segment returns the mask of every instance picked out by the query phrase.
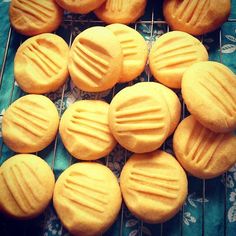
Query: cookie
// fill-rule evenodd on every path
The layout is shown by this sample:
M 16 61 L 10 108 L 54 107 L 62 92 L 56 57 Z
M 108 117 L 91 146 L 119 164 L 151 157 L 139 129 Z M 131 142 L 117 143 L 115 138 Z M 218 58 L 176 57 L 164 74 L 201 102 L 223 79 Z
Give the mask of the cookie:
M 182 164 L 183 168 L 196 177 L 206 179 L 216 177 L 222 174 L 228 170 L 236 161 L 236 136 L 232 133 L 215 133 L 201 125 L 191 114 L 181 122 L 176 131 L 174 135 L 173 144 L 175 154 L 178 160 Z
M 40 94 L 52 92 L 57 90 L 65 81 L 69 74 L 67 68 L 68 60 L 69 48 L 66 42 L 60 37 L 54 34 L 46 33 L 36 36 L 32 37 L 25 41 L 18 49 L 15 57 L 14 64 L 14 72 L 15 78 L 21 89 L 28 93 Z
M 28 154 L 19 154 L 10 158 L 1 165 L 0 170 L 0 183 L 1 187 L 0 196 L 0 203 L 1 211 L 10 216 L 15 218 L 22 219 L 26 219 L 33 218 L 37 216 L 43 212 L 48 205 L 52 198 L 54 187 L 54 183 L 55 181 L 53 173 L 51 169 L 47 163 L 39 157 L 34 155 Z
M 188 67 L 197 62 L 204 61 L 208 61 L 208 55 L 207 51 L 204 46 L 199 40 L 187 33 L 178 31 L 173 31 L 168 33 L 167 33 L 158 38 L 152 47 L 149 57 L 149 63 L 151 71 L 155 79 L 165 85 L 172 88 L 181 88 L 181 81 L 184 73 Z
M 56 4 L 54 0 L 39 0 L 41 1 L 33 0 L 12 0 L 10 6 L 9 10 L 9 14 L 10 22 L 13 28 L 18 32 L 24 35 L 30 36 L 37 35 L 43 33 L 47 33 L 55 31 L 60 25 L 62 21 L 63 15 L 63 10 Z
M 117 141 L 124 147 L 130 151 L 137 153 L 143 153 L 153 151 L 162 145 L 169 134 L 171 120 L 168 107 L 163 94 L 158 92 L 153 86 L 146 86 L 145 83 L 140 83 L 126 88 L 120 91 L 113 99 L 110 105 L 109 112 L 109 125 L 112 132 Z
M 100 6 L 106 0 L 85 0 L 81 1 L 67 0 L 55 0 L 57 4 L 67 11 L 75 13 L 86 14 L 94 10 Z
M 111 133 L 108 123 L 108 112 L 109 106 L 106 102 L 95 100 L 82 100 L 74 103 L 66 110 L 61 119 L 59 131 L 63 142 L 66 148 L 72 155 L 78 159 L 85 160 L 95 160 L 108 155 L 116 145 L 116 142 Z
M 85 236 L 100 235 L 112 225 L 118 215 L 121 205 L 121 194 L 118 182 L 114 174 L 106 166 L 93 162 L 81 162 L 71 166 L 61 174 L 56 183 L 54 192 L 53 201 L 56 211 L 61 221 L 71 234 Z
M 234 73 L 228 68 L 222 64 L 215 62 L 200 62 L 193 65 L 184 73 L 182 83 L 182 94 L 185 102 L 190 113 L 204 126 L 214 132 L 220 132 L 226 133 L 232 131 L 236 128 L 236 77 Z
M 173 30 L 177 30 L 184 31 L 191 34 L 196 35 L 201 35 L 213 31 L 222 25 L 228 19 L 230 12 L 231 5 L 230 0 L 218 0 L 216 5 L 216 1 L 212 0 L 182 0 L 184 1 L 176 0 L 165 0 L 163 4 L 163 12 L 165 19 L 170 26 Z
M 166 104 L 168 108 L 170 119 L 171 120 L 169 133 L 168 136 L 172 134 L 176 128 L 180 120 L 181 114 L 181 105 L 179 100 L 176 94 L 170 89 L 159 83 L 153 82 L 141 82 L 143 83 L 138 83 L 134 86 L 140 86 L 140 88 L 145 89 L 146 86 L 146 89 L 152 88 L 156 90 L 156 94 L 162 94 L 166 102 Z
M 82 90 L 89 92 L 98 92 L 107 90 L 113 87 L 119 80 L 122 69 L 122 62 L 123 58 L 120 44 L 118 40 L 114 34 L 110 30 L 105 27 L 96 26 L 87 29 L 78 35 L 75 39 L 73 43 L 70 51 L 69 62 L 68 66 L 71 77 L 75 85 Z
M 122 24 L 112 24 L 107 26 L 107 28 L 113 32 L 119 41 L 121 45 L 123 56 L 123 65 L 122 72 L 120 77 L 119 82 L 127 82 L 131 81 L 140 75 L 144 70 L 146 64 L 148 53 L 148 49 L 147 44 L 142 35 L 132 28 Z
M 144 14 L 145 9 L 147 2 L 146 0 L 108 0 L 104 3 L 97 9 L 94 12 L 98 18 L 105 22 L 110 24 L 113 23 L 119 23 L 128 24 L 134 22 Z
M 6 111 L 3 117 L 2 124 L 2 135 L 4 143 L 11 149 L 16 152 L 23 153 L 31 153 L 39 151 L 43 149 L 49 145 L 54 139 L 57 133 L 59 122 L 59 118 L 57 110 L 55 106 L 51 100 L 46 97 L 42 95 L 27 95 L 20 98 L 10 105 L 10 106 Z
M 159 150 L 151 153 L 137 154 L 132 155 L 125 165 L 121 173 L 120 180 L 122 195 L 126 205 L 132 214 L 145 222 L 155 224 L 165 222 L 174 216 L 181 208 L 185 200 L 187 193 L 187 178 L 183 169 L 173 156 L 165 152 Z

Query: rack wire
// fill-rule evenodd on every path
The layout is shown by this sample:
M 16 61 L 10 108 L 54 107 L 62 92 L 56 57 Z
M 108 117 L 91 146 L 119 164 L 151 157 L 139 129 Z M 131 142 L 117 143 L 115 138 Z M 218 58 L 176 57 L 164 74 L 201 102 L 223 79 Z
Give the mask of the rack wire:
M 149 25 L 150 29 L 150 33 L 148 43 L 150 48 L 155 38 L 154 32 L 154 28 L 158 25 L 162 25 L 166 27 L 166 33 L 170 30 L 168 25 L 163 19 L 157 20 L 156 19 L 154 7 L 154 0 L 151 13 L 151 18 L 147 20 L 140 20 L 131 26 L 136 30 L 140 24 L 145 24 Z M 71 46 L 73 39 L 73 29 L 74 25 L 81 24 L 86 24 L 101 25 L 104 23 L 102 21 L 94 19 L 78 19 L 75 14 L 70 19 L 66 18 L 64 21 L 65 23 L 70 25 L 69 32 L 70 30 L 69 42 L 67 43 Z M 0 90 L 3 81 L 10 44 L 12 37 L 13 31 L 10 26 L 7 36 L 3 58 L 0 73 Z M 202 179 L 202 199 L 203 197 L 202 206 L 201 235 L 205 235 L 205 209 L 206 187 L 206 181 Z M 224 215 L 222 224 L 224 225 L 224 236 L 227 236 L 226 212 L 227 206 L 227 187 L 226 183 L 227 177 L 227 172 L 224 176 Z M 120 221 L 119 230 L 119 236 L 124 236 L 124 212 L 127 210 L 123 202 L 121 210 L 119 217 Z M 53 171 L 54 167 L 57 156 L 58 143 L 58 135 L 54 141 L 53 148 L 53 158 L 50 164 Z M 183 216 L 185 211 L 185 207 L 183 206 L 180 212 L 179 229 L 180 236 L 184 235 L 183 226 Z M 59 115 L 61 116 L 63 112 L 63 102 L 65 95 L 65 84 L 62 88 L 61 92 L 59 110 Z M 13 93 L 15 89 L 15 84 L 13 81 L 8 101 L 8 107 L 13 101 Z M 222 62 L 222 33 L 220 29 L 219 36 L 220 62 Z M 182 101 L 182 119 L 184 119 L 188 114 L 186 106 Z M 143 227 L 144 223 L 141 221 L 139 221 L 139 229 L 137 235 L 143 236 Z M 165 223 L 159 226 L 159 235 L 161 236 L 165 235 L 164 231 Z M 4 144 L 0 142 L 0 159 L 2 159 L 2 149 Z M 147 76 L 147 81 L 151 81 L 152 77 L 149 70 Z M 128 152 L 125 150 L 124 163 L 128 160 Z M 110 160 L 108 155 L 104 164 L 108 166 Z M 116 92 L 116 87 L 114 87 L 112 91 L 112 98 Z M 236 19 L 231 18 L 227 21 L 236 23 Z M 72 156 L 68 161 L 69 165 L 71 165 L 73 161 Z M 126 85 L 129 86 L 133 84 L 132 81 Z M 23 234 L 23 235 L 27 235 L 27 228 Z M 162 149 L 165 150 L 165 142 Z M 203 41 L 204 39 L 204 35 L 201 39 Z M 104 235 L 109 235 L 105 233 Z

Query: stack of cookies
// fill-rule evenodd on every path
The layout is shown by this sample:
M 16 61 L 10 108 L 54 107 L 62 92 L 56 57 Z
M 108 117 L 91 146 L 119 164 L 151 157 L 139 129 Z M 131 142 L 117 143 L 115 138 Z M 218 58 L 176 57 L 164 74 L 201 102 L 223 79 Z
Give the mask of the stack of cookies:
M 15 152 L 20 153 L 7 160 L 0 168 L 0 182 L 3 189 L 0 193 L 0 210 L 10 216 L 22 219 L 32 218 L 42 213 L 52 199 L 56 211 L 64 226 L 74 235 L 98 235 L 106 231 L 114 222 L 120 210 L 122 197 L 130 212 L 143 221 L 150 223 L 161 223 L 173 217 L 181 208 L 187 195 L 188 182 L 185 171 L 199 178 L 213 178 L 227 171 L 236 161 L 236 138 L 233 133 L 236 127 L 236 82 L 235 74 L 222 64 L 208 61 L 208 54 L 203 44 L 191 35 L 198 35 L 217 29 L 227 18 L 230 11 L 230 1 L 219 1 L 224 10 L 218 13 L 211 1 L 165 0 L 163 6 L 164 17 L 174 31 L 161 35 L 154 43 L 149 53 L 147 44 L 138 32 L 126 25 L 137 20 L 144 12 L 147 0 L 107 0 L 94 1 L 44 0 L 40 2 L 33 0 L 12 0 L 10 8 L 10 21 L 15 30 L 24 35 L 33 36 L 25 41 L 17 51 L 14 63 L 15 78 L 22 90 L 30 94 L 22 97 L 10 105 L 3 117 L 2 130 L 4 143 Z M 87 92 L 101 92 L 112 88 L 117 83 L 130 82 L 139 76 L 144 70 L 147 63 L 156 82 L 142 82 L 125 88 L 115 95 L 110 104 L 97 100 L 89 100 L 77 101 L 66 110 L 60 120 L 56 107 L 44 94 L 55 91 L 64 84 L 69 74 L 76 87 Z M 63 9 L 75 13 L 86 14 L 93 11 L 99 19 L 111 24 L 105 27 L 97 26 L 85 30 L 75 38 L 70 49 L 65 40 L 52 33 L 62 23 Z M 58 130 L 64 145 L 70 154 L 82 162 L 73 165 L 63 172 L 54 186 L 55 179 L 52 171 L 46 162 L 31 153 L 37 152 L 47 147 L 56 137 Z M 106 167 L 93 161 L 109 155 L 117 143 L 133 153 L 121 172 L 119 186 L 116 176 Z M 179 123 L 181 118 L 181 104 L 176 94 L 170 89 L 181 89 L 182 96 L 190 115 Z M 176 158 L 160 149 L 166 140 L 173 134 L 173 147 Z M 207 17 L 211 11 L 211 18 Z

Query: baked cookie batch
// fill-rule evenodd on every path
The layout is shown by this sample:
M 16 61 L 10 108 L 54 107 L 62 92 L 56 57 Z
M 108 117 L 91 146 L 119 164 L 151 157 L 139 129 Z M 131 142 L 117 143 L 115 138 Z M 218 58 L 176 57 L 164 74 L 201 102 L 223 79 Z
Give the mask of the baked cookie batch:
M 15 78 L 22 90 L 30 94 L 22 97 L 11 104 L 3 116 L 2 129 L 3 141 L 9 148 L 18 153 L 4 162 L 0 168 L 0 211 L 15 218 L 24 219 L 32 218 L 42 213 L 52 199 L 56 211 L 64 226 L 74 235 L 98 235 L 104 232 L 113 224 L 119 213 L 122 201 L 122 197 L 130 212 L 138 218 L 149 223 L 161 223 L 173 217 L 182 207 L 188 192 L 187 176 L 184 169 L 191 175 L 204 179 L 216 177 L 228 170 L 236 161 L 236 138 L 233 133 L 236 127 L 236 75 L 228 68 L 220 63 L 208 61 L 208 54 L 202 43 L 191 35 L 200 35 L 214 30 L 227 20 L 230 10 L 230 1 L 219 1 L 217 7 L 213 0 L 180 1 L 176 0 L 164 0 L 163 10 L 167 23 L 175 30 L 158 37 L 149 52 L 148 47 L 144 39 L 137 31 L 126 25 L 137 20 L 145 11 L 147 0 L 104 0 L 96 1 L 46 0 L 39 2 L 35 0 L 12 0 L 9 13 L 12 26 L 19 33 L 30 36 L 18 49 L 14 61 L 14 70 Z M 116 94 L 110 104 L 97 100 L 87 100 L 77 101 L 66 110 L 60 119 L 55 105 L 43 94 L 55 91 L 64 84 L 69 74 L 77 88 L 89 92 L 98 92 L 110 89 L 117 83 L 131 82 L 144 71 L 147 61 L 156 82 L 141 82 L 125 88 Z M 85 30 L 75 38 L 70 49 L 62 38 L 49 32 L 55 31 L 62 21 L 63 9 L 75 13 L 85 14 L 94 11 L 97 17 L 110 25 L 104 27 L 96 26 Z M 58 130 L 65 147 L 72 156 L 83 161 L 71 166 L 63 172 L 55 183 L 54 175 L 48 164 L 38 156 L 31 154 L 46 148 L 56 137 Z M 125 164 L 120 176 L 120 185 L 110 168 L 92 161 L 108 156 L 117 143 L 134 153 Z M 182 97 L 191 115 L 181 121 L 181 104 L 176 94 L 170 89 L 181 89 Z M 166 139 L 172 135 L 175 158 L 170 154 L 160 150 Z

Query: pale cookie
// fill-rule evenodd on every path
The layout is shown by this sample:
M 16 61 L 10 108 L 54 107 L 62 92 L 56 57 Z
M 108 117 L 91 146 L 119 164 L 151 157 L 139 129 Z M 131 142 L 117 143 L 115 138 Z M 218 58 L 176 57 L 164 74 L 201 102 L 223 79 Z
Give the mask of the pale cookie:
M 122 68 L 122 59 L 123 59 L 121 47 L 119 42 L 115 35 L 108 29 L 100 26 L 96 26 L 87 29 L 78 35 L 75 39 L 73 43 L 70 51 L 69 62 L 68 66 L 71 77 L 75 85 L 82 90 L 89 92 L 98 92 L 107 90 L 113 87 L 119 80 L 121 74 Z
M 67 68 L 68 60 L 69 48 L 66 42 L 60 37 L 54 34 L 45 33 L 28 39 L 18 48 L 15 58 L 14 63 L 14 72 L 15 78 L 21 89 L 28 93 L 40 94 L 47 93 L 55 91 L 62 85 L 63 85 L 69 73 Z
M 28 154 L 20 154 L 12 157 L 3 163 L 3 164 L 0 168 L 0 184 L 1 188 L 0 195 L 0 205 L 1 211 L 10 216 L 15 218 L 24 219 L 34 218 L 43 212 L 48 205 L 52 198 L 54 187 L 54 181 L 55 183 L 54 175 L 49 165 L 43 160 L 39 157 L 34 155 Z
M 142 153 L 152 151 L 158 148 L 162 145 L 169 134 L 171 120 L 169 110 L 163 94 L 157 92 L 156 88 L 152 86 L 146 86 L 144 82 L 130 87 L 127 87 L 115 95 L 110 105 L 109 112 L 109 122 L 110 128 L 115 138 L 122 146 L 131 151 L 137 153 Z
M 62 7 L 64 9 L 70 12 L 84 14 L 86 14 L 94 10 L 100 6 L 100 5 L 106 1 L 107 0 L 82 0 L 84 1 L 79 0 L 75 1 L 76 0 L 55 0 L 58 5 Z
M 53 202 L 57 213 L 61 221 L 71 234 L 78 236 L 89 236 L 100 235 L 106 231 L 114 222 L 120 210 L 122 199 L 119 185 L 116 176 L 106 166 L 92 162 L 81 162 L 71 166 L 61 174 L 56 183 L 54 193 Z
M 173 133 L 177 126 L 180 120 L 181 112 L 181 105 L 179 99 L 175 93 L 170 89 L 159 83 L 153 82 L 143 82 L 141 83 L 137 83 L 135 86 L 139 87 L 143 89 L 147 89 L 152 88 L 156 90 L 156 93 L 158 97 L 159 95 L 157 94 L 162 94 L 166 102 L 167 107 L 168 107 L 170 119 L 171 120 L 170 127 L 169 135 L 171 135 Z
M 222 64 L 215 62 L 199 62 L 190 67 L 184 74 L 182 82 L 182 94 L 185 102 L 189 111 L 201 124 L 214 132 L 228 132 L 233 131 L 236 127 L 236 76 L 232 71 Z
M 155 79 L 160 82 L 169 87 L 174 88 L 181 88 L 181 81 L 184 73 L 188 67 L 197 62 L 204 61 L 208 61 L 208 52 L 204 46 L 199 40 L 187 33 L 178 31 L 173 31 L 163 35 L 157 39 L 152 48 L 149 57 L 149 63 L 151 71 Z
M 119 23 L 128 24 L 134 22 L 144 14 L 145 9 L 147 2 L 147 0 L 107 0 L 106 2 L 102 4 L 99 8 L 95 10 L 95 13 L 98 18 L 107 23 Z
M 10 105 L 10 106 L 6 111 L 3 117 L 2 124 L 2 134 L 4 143 L 11 149 L 16 152 L 23 153 L 31 153 L 39 151 L 43 149 L 49 145 L 54 139 L 56 135 L 59 123 L 59 118 L 57 110 L 55 106 L 51 100 L 44 96 L 40 95 L 27 95 L 20 98 Z
M 108 155 L 116 145 L 116 142 L 111 133 L 108 123 L 108 114 L 109 104 L 102 101 L 90 100 L 82 100 L 76 102 L 69 107 L 65 112 L 62 117 L 59 130 L 63 142 L 66 148 L 72 155 L 78 159 L 85 160 L 95 160 Z
M 236 136 L 232 133 L 227 133 L 223 134 L 219 133 L 215 133 L 211 131 L 203 126 L 191 115 L 183 120 L 178 127 L 174 135 L 173 144 L 175 154 L 178 160 L 181 164 L 188 172 L 197 177 L 206 179 L 216 177 L 222 174 L 228 170 L 236 161 Z
M 119 41 L 121 45 L 123 56 L 123 65 L 122 72 L 120 77 L 119 82 L 128 82 L 134 79 L 140 75 L 144 70 L 146 64 L 148 53 L 148 49 L 147 44 L 142 35 L 132 28 L 125 25 L 119 24 L 112 24 L 107 26 L 107 28 L 113 32 Z
M 231 5 L 230 0 L 180 0 L 165 0 L 163 4 L 163 13 L 165 18 L 167 22 L 173 30 L 178 30 L 187 32 L 194 35 L 199 35 L 207 33 L 213 31 L 219 27 L 228 19 L 230 12 Z
M 151 153 L 139 154 L 134 154 L 125 165 L 121 173 L 120 182 L 122 194 L 126 205 L 132 214 L 145 222 L 155 224 L 165 222 L 174 216 L 181 208 L 185 200 L 187 193 L 187 178 L 183 169 L 173 156 L 165 152 L 159 150 Z
M 24 35 L 31 36 L 43 33 L 47 33 L 55 31 L 60 25 L 62 21 L 63 15 L 63 10 L 56 4 L 54 0 L 12 0 L 10 5 L 9 12 L 9 16 L 12 27 L 18 32 Z

